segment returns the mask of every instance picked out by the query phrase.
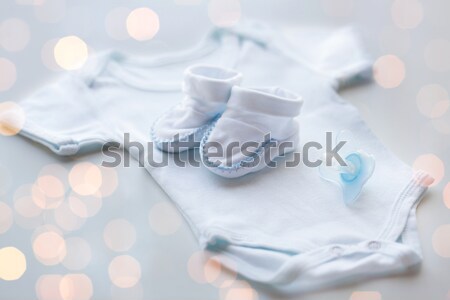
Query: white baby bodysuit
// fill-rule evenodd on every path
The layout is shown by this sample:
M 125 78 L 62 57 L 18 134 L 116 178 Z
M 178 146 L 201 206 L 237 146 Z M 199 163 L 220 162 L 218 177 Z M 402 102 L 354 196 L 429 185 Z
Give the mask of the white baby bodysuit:
M 216 29 L 196 48 L 187 52 L 148 59 L 134 58 L 115 52 L 109 52 L 95 57 L 80 71 L 68 74 L 60 80 L 19 103 L 28 116 L 21 134 L 46 145 L 59 155 L 73 155 L 83 151 L 98 149 L 106 141 L 122 142 L 124 132 L 130 133 L 131 139 L 145 144 L 149 141 L 151 124 L 162 114 L 181 100 L 181 81 L 185 68 L 194 64 L 217 65 L 244 73 L 243 86 L 280 86 L 301 95 L 304 101 L 300 118 L 300 145 L 313 141 L 325 144 L 326 132 L 338 133 L 342 130 L 350 130 L 361 148 L 376 157 L 376 170 L 355 204 L 347 207 L 342 200 L 339 188 L 320 178 L 318 170 L 301 164 L 294 168 L 280 166 L 232 180 L 213 175 L 204 167 L 179 167 L 173 163 L 171 155 L 152 148 L 154 162 L 166 157 L 171 165 L 164 167 L 146 166 L 151 175 L 168 194 L 188 222 L 203 248 L 213 251 L 217 259 L 250 280 L 284 290 L 307 291 L 404 271 L 422 261 L 416 233 L 415 208 L 426 189 L 422 184 L 429 176 L 419 172 L 413 180 L 413 171 L 382 145 L 359 116 L 357 109 L 340 98 L 335 91 L 339 88 L 365 78 L 371 73 L 370 65 L 351 30 L 344 29 L 333 32 L 302 30 L 288 40 L 269 27 L 251 23 L 228 29 Z M 321 158 L 322 151 L 310 151 L 310 160 Z M 136 148 L 129 151 L 136 155 Z

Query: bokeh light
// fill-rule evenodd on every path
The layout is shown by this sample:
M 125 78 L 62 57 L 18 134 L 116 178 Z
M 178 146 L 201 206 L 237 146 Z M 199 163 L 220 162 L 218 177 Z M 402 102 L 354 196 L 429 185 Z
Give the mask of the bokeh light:
M 397 87 L 401 84 L 405 77 L 405 65 L 397 56 L 393 55 L 386 55 L 382 56 L 375 61 L 373 69 L 374 69 L 374 79 L 381 87 L 386 88 L 393 88 Z
M 232 283 L 233 284 L 228 285 L 225 287 L 220 289 L 219 296 L 220 294 L 220 299 L 227 300 L 233 300 L 237 299 L 244 300 L 256 300 L 260 297 L 258 297 L 258 293 L 252 288 L 248 282 L 241 280 L 237 280 Z
M 64 199 L 63 195 L 58 197 L 51 197 L 47 195 L 46 194 L 37 183 L 32 186 L 32 198 L 36 206 L 37 206 L 42 209 L 54 209 L 58 207 L 62 203 Z M 58 191 L 54 191 L 56 192 L 49 192 L 52 193 L 58 193 Z M 45 188 L 49 189 L 48 187 Z M 45 177 L 44 180 L 45 182 Z
M 118 177 L 116 169 L 100 166 L 100 168 L 102 176 L 102 183 L 99 189 L 99 193 L 102 197 L 106 197 L 110 196 L 114 193 L 118 186 Z
M 203 284 L 207 282 L 205 275 L 205 271 L 204 267 L 207 262 L 209 257 L 207 256 L 205 252 L 201 251 L 199 251 L 192 254 L 188 261 L 187 266 L 188 273 L 189 275 L 195 282 Z
M 63 236 L 63 232 L 60 228 L 53 224 L 49 223 L 45 223 L 38 226 L 36 226 L 33 231 L 31 238 L 32 241 L 36 239 L 37 237 L 43 233 L 53 232 L 62 237 Z
M 204 251 L 199 251 L 192 254 L 188 261 L 187 266 L 188 274 L 195 282 L 203 284 L 208 283 L 219 288 L 224 288 L 228 287 L 233 284 L 237 277 L 236 268 L 236 264 L 230 260 L 227 260 L 227 265 L 234 270 L 228 269 L 215 257 Z
M 222 264 L 216 257 L 212 257 L 207 260 L 204 268 L 205 276 L 206 281 L 214 286 L 218 288 L 225 288 L 231 285 L 237 278 L 237 264 L 229 258 L 221 258 Z M 229 267 L 227 269 L 225 265 Z
M 42 209 L 35 205 L 35 202 L 34 202 L 32 197 L 28 196 L 21 196 L 23 197 L 19 197 L 15 198 L 14 203 L 14 207 L 17 213 L 22 216 L 26 218 L 31 218 L 39 216 L 42 212 Z
M 68 171 L 65 167 L 60 164 L 48 164 L 41 168 L 39 172 L 38 176 L 43 176 L 50 175 L 55 177 L 59 179 L 63 185 L 66 190 L 68 187 Z
M 8 231 L 11 226 L 13 222 L 13 214 L 11 208 L 5 203 L 4 202 L 0 202 L 0 234 L 3 234 Z
M 77 193 L 82 196 L 95 195 L 99 190 L 102 185 L 102 175 L 101 171 L 99 167 L 89 162 L 83 162 L 75 165 L 71 170 L 69 174 L 69 182 L 72 189 Z
M 136 240 L 136 231 L 134 227 L 131 223 L 124 219 L 116 219 L 109 222 L 104 229 L 103 236 L 105 243 L 109 249 L 119 252 L 129 250 L 134 244 Z
M 450 53 L 450 41 L 443 39 L 437 39 L 429 42 L 425 49 L 425 60 L 428 67 L 432 70 L 439 72 L 445 72 L 450 70 L 450 55 L 447 54 Z
M 87 275 L 83 274 L 68 274 L 61 279 L 59 287 L 61 296 L 63 300 L 88 300 L 92 298 L 93 294 L 93 287 L 91 279 Z
M 66 254 L 66 247 L 64 238 L 59 234 L 54 231 L 47 231 L 37 235 L 33 241 L 32 246 L 35 256 L 42 264 L 47 265 L 55 265 L 62 262 Z
M 14 247 L 7 247 L 0 249 L 0 279 L 8 281 L 16 280 L 20 278 L 25 272 L 27 268 L 26 258 L 24 254 L 18 249 Z
M 102 206 L 102 199 L 100 195 L 96 195 L 82 196 L 75 193 L 71 193 L 68 198 L 68 204 L 72 212 L 77 216 L 81 218 L 87 218 L 95 216 L 100 210 Z
M 5 58 L 0 57 L 0 92 L 9 90 L 14 84 L 16 81 L 17 74 L 15 65 L 12 62 Z
M 42 22 L 47 23 L 56 23 L 60 21 L 64 18 L 66 10 L 66 4 L 65 0 L 42 0 L 40 4 L 34 6 L 34 12 L 37 19 Z M 41 0 L 36 0 L 39 1 Z
M 66 231 L 75 231 L 81 228 L 84 224 L 86 220 L 85 218 L 80 217 L 73 212 L 67 202 L 63 202 L 60 206 L 55 209 L 54 210 L 54 218 L 57 225 L 61 228 Z
M 445 88 L 440 85 L 436 84 L 429 84 L 422 87 L 419 92 L 417 96 L 417 103 L 419 111 L 424 115 L 431 118 L 437 118 L 442 116 L 448 109 L 450 105 L 450 100 L 448 93 Z
M 56 63 L 62 68 L 66 70 L 75 70 L 81 68 L 86 62 L 88 58 L 89 52 L 88 48 L 85 42 L 80 38 L 76 36 L 67 36 L 59 39 L 54 48 L 54 55 Z
M 55 274 L 49 274 L 47 275 L 43 275 L 39 277 L 36 283 L 35 287 L 37 298 L 40 300 L 63 300 L 60 293 L 60 283 L 63 275 Z
M 149 221 L 151 229 L 156 233 L 160 235 L 169 235 L 174 233 L 180 228 L 181 224 L 181 218 L 178 212 L 173 206 L 166 202 L 159 202 L 154 205 L 151 209 L 149 215 Z
M 27 23 L 20 19 L 15 18 L 11 18 L 3 21 L 0 25 L 0 46 L 6 50 L 12 52 L 20 51 L 24 49 L 28 45 L 30 38 L 30 32 L 29 27 Z
M 433 108 L 431 113 L 431 117 L 435 119 L 440 117 L 444 115 L 447 112 L 450 105 L 450 101 L 447 99 L 448 100 L 443 100 L 436 103 Z
M 222 271 L 222 266 L 220 262 L 216 260 L 212 259 L 208 259 L 205 264 L 204 267 L 205 282 L 211 283 L 215 282 L 219 277 Z
M 36 183 L 39 188 L 45 195 L 45 196 L 53 198 L 63 197 L 65 194 L 65 188 L 62 182 L 56 177 L 52 175 L 44 175 L 39 177 L 38 178 L 36 182 Z
M 443 199 L 444 203 L 446 206 L 446 207 L 450 209 L 450 181 L 445 187 L 443 191 Z
M 77 237 L 72 237 L 65 240 L 66 248 L 66 254 L 61 264 L 71 271 L 78 271 L 83 269 L 88 266 L 91 260 L 91 249 L 89 243 L 85 240 L 81 238 Z
M 419 1 L 415 0 L 396 0 L 392 3 L 391 10 L 391 15 L 394 22 L 397 27 L 404 29 L 412 29 L 418 26 L 422 22 L 423 18 L 423 6 Z
M 59 164 L 50 164 L 45 166 L 41 169 L 39 173 L 35 184 L 32 189 L 33 199 L 38 207 L 45 209 L 54 209 L 58 207 L 64 200 L 64 198 L 69 187 L 68 180 L 68 172 L 66 168 Z
M 15 192 L 13 198 L 15 211 L 20 215 L 26 218 L 30 218 L 35 217 L 41 214 L 42 210 L 39 206 L 36 205 L 32 195 L 33 185 L 21 185 Z
M 440 256 L 446 258 L 450 258 L 450 224 L 446 224 L 438 227 L 434 232 L 432 238 L 432 243 L 434 251 Z
M 322 8 L 327 15 L 335 17 L 345 17 L 350 16 L 353 12 L 354 4 L 354 0 L 322 0 L 320 1 Z
M 127 255 L 122 255 L 114 258 L 109 265 L 108 272 L 112 283 L 118 287 L 123 288 L 130 288 L 136 285 L 139 281 L 141 277 L 141 268 L 139 263 L 136 259 L 131 256 Z
M 442 179 L 444 175 L 445 171 L 444 164 L 440 158 L 433 154 L 425 154 L 416 158 L 413 164 L 413 169 L 417 171 L 420 170 L 427 172 L 435 180 L 432 182 L 426 182 L 422 184 L 430 187 L 437 185 Z
M 438 118 L 433 118 L 431 121 L 434 129 L 438 132 L 444 135 L 450 135 L 450 109 L 448 109 Z M 448 138 L 447 136 L 445 140 Z
M 129 35 L 136 40 L 140 41 L 144 41 L 152 39 L 158 32 L 160 27 L 159 16 L 152 10 L 145 7 L 141 7 L 131 11 L 127 18 L 126 23 L 126 27 Z
M 23 228 L 28 229 L 34 229 L 38 226 L 42 224 L 44 220 L 43 211 L 39 206 L 37 206 L 34 199 L 33 190 L 34 185 L 28 184 L 20 186 L 15 192 L 13 199 L 15 212 L 14 219 L 16 224 Z
M 230 27 L 234 25 L 238 22 L 241 17 L 241 5 L 239 0 L 210 0 L 208 6 L 208 15 L 211 22 L 215 25 L 221 27 Z
M 382 298 L 382 294 L 376 291 L 356 291 L 352 293 L 350 297 L 350 300 L 381 300 Z
M 131 9 L 124 7 L 116 7 L 110 11 L 107 15 L 105 19 L 105 28 L 108 35 L 112 38 L 118 40 L 125 40 L 130 37 L 128 33 L 126 23 L 127 25 L 127 18 L 131 11 Z
M 18 134 L 22 130 L 25 123 L 26 116 L 22 108 L 17 103 L 6 101 L 8 102 L 0 102 L 0 135 L 7 136 L 12 136 Z M 0 61 L 0 75 L 2 74 L 1 67 L 1 58 Z M 2 80 L 0 76 L 0 90 L 1 88 L 1 82 Z

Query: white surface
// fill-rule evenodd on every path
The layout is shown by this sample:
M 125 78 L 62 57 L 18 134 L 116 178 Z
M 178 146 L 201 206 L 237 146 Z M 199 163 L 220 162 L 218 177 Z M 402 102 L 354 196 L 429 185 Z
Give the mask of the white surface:
M 306 24 L 336 26 L 352 23 L 363 32 L 367 47 L 374 57 L 393 53 L 403 60 L 406 70 L 405 79 L 398 88 L 384 89 L 375 83 L 344 91 L 343 96 L 359 108 L 363 117 L 374 132 L 399 158 L 411 165 L 420 154 L 435 153 L 450 169 L 450 137 L 435 130 L 431 121 L 419 112 L 416 101 L 417 94 L 422 86 L 437 82 L 449 91 L 448 72 L 436 72 L 429 68 L 434 57 L 425 57 L 427 45 L 433 39 L 448 38 L 450 31 L 447 14 L 450 4 L 443 0 L 423 1 L 423 21 L 417 28 L 405 31 L 397 29 L 391 17 L 391 1 L 289 1 L 285 0 L 265 1 L 248 0 L 242 2 L 242 17 L 270 21 L 287 28 Z M 58 75 L 41 64 L 41 49 L 48 40 L 74 34 L 82 38 L 94 51 L 112 47 L 134 53 L 148 54 L 184 48 L 197 42 L 211 25 L 208 17 L 207 0 L 192 6 L 180 6 L 171 1 L 96 1 L 67 1 L 65 17 L 57 24 L 43 23 L 36 18 L 32 6 L 17 6 L 14 0 L 0 3 L 0 21 L 13 17 L 23 18 L 30 26 L 31 41 L 23 51 L 11 52 L 0 48 L 0 57 L 4 57 L 16 63 L 18 80 L 10 90 L 0 93 L 0 102 L 20 99 Z M 149 211 L 154 204 L 168 199 L 145 171 L 132 162 L 132 168 L 119 168 L 119 189 L 105 200 L 101 211 L 96 217 L 88 220 L 82 229 L 68 235 L 88 239 L 93 250 L 91 263 L 83 272 L 89 275 L 94 285 L 94 299 L 111 299 L 112 284 L 108 276 L 108 264 L 117 254 L 106 247 L 102 239 L 103 229 L 111 218 L 132 218 L 137 225 L 137 241 L 129 253 L 138 259 L 142 270 L 141 285 L 144 289 L 144 299 L 219 299 L 219 289 L 207 284 L 198 284 L 188 276 L 187 260 L 198 248 L 186 224 L 172 236 L 158 236 L 148 225 Z M 418 209 L 418 223 L 424 259 L 421 271 L 409 275 L 386 278 L 305 296 L 303 299 L 349 299 L 353 291 L 379 291 L 384 299 L 446 299 L 449 290 L 450 260 L 437 256 L 432 247 L 432 235 L 438 226 L 449 223 L 450 212 L 443 203 L 443 189 L 450 179 L 446 174 L 441 182 L 430 190 Z M 69 168 L 81 160 L 102 161 L 101 153 L 68 160 L 60 159 L 44 148 L 19 137 L 0 137 L 0 165 L 7 169 L 12 179 L 11 189 L 0 200 L 11 205 L 14 191 L 21 185 L 33 182 L 42 167 L 50 163 L 60 163 Z M 0 247 L 14 246 L 22 250 L 27 257 L 28 267 L 22 278 L 12 282 L 0 281 L 0 299 L 35 299 L 35 284 L 41 274 L 68 274 L 64 266 L 45 267 L 34 258 L 30 241 L 32 232 L 14 225 L 8 232 L 0 236 Z M 118 6 L 136 7 L 148 6 L 160 15 L 161 29 L 153 41 L 139 42 L 130 39 L 122 42 L 112 40 L 106 33 L 104 22 L 107 12 Z M 349 3 L 352 8 L 346 17 L 328 16 L 328 4 L 333 2 L 338 11 L 345 14 Z M 259 291 L 259 299 L 274 298 Z M 450 123 L 449 112 L 441 120 Z M 439 66 L 446 68 L 443 60 Z

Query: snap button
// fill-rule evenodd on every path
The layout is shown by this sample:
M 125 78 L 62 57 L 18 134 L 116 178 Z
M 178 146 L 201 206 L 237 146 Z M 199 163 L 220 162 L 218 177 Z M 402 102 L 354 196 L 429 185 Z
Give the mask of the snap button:
M 342 254 L 344 250 L 343 248 L 338 246 L 335 246 L 331 248 L 331 252 L 336 255 L 338 256 L 342 255 Z
M 368 248 L 372 250 L 376 250 L 380 249 L 381 245 L 380 242 L 376 241 L 372 241 L 368 243 Z

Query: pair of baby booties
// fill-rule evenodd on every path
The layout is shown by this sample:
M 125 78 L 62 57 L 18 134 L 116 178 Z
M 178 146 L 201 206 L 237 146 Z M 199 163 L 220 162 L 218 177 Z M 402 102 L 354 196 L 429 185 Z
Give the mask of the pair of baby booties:
M 242 74 L 234 70 L 213 66 L 197 65 L 185 69 L 182 91 L 185 96 L 178 104 L 163 115 L 153 124 L 151 132 L 152 139 L 158 149 L 169 153 L 180 152 L 199 147 L 200 154 L 202 161 L 208 170 L 223 177 L 234 178 L 258 171 L 265 167 L 277 157 L 293 151 L 299 142 L 299 126 L 295 117 L 299 115 L 303 102 L 299 95 L 278 87 L 247 88 L 240 86 L 243 78 Z

